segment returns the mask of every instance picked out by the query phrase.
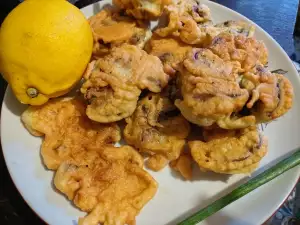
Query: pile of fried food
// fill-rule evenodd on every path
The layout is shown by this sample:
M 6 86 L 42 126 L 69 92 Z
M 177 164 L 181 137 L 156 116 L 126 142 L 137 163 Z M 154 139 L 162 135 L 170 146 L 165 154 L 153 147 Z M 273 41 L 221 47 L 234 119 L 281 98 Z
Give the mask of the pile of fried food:
M 114 0 L 115 7 L 105 8 L 96 15 L 89 18 L 94 37 L 94 46 L 92 59 L 83 77 L 83 83 L 80 90 L 82 94 L 75 97 L 55 99 L 42 106 L 29 108 L 22 114 L 22 121 L 30 133 L 36 136 L 45 136 L 40 152 L 47 168 L 56 171 L 54 179 L 55 187 L 69 198 L 80 209 L 89 213 L 86 217 L 79 219 L 79 225 L 96 225 L 100 223 L 108 225 L 135 224 L 135 218 L 146 203 L 154 197 L 158 187 L 157 183 L 143 167 L 145 157 L 147 168 L 158 171 L 169 165 L 186 179 L 192 180 L 192 170 L 193 160 L 197 163 L 201 170 L 227 174 L 251 173 L 267 153 L 267 140 L 258 132 L 257 124 L 267 123 L 283 115 L 292 107 L 293 97 L 293 89 L 289 80 L 282 75 L 270 72 L 267 67 L 268 53 L 264 44 L 254 38 L 254 26 L 243 21 L 228 21 L 221 24 L 213 24 L 209 8 L 196 0 Z M 126 125 L 122 133 L 128 146 L 114 147 L 121 138 L 121 130 L 117 123 L 125 120 Z M 151 32 L 148 21 L 159 19 L 159 26 Z

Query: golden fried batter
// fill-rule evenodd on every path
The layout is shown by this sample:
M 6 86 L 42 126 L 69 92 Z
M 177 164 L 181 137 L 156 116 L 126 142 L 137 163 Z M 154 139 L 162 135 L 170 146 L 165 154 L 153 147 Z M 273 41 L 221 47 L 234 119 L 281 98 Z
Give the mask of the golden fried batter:
M 258 132 L 256 127 L 254 126 L 244 129 L 231 131 L 225 130 L 219 130 L 207 131 L 204 135 L 207 142 L 197 141 L 189 142 L 192 156 L 199 166 L 201 168 L 219 173 L 233 174 L 238 173 L 250 173 L 257 167 L 259 162 L 267 153 L 267 140 Z
M 206 47 L 210 45 L 216 36 L 222 33 L 228 33 L 234 35 L 242 35 L 246 37 L 253 37 L 255 30 L 254 26 L 243 21 L 227 21 L 223 23 L 213 26 L 211 23 L 197 24 L 192 20 L 187 18 L 183 18 L 182 21 L 183 25 L 180 31 L 180 37 L 182 41 L 186 43 L 193 44 L 201 45 L 202 47 Z
M 238 35 L 241 34 L 245 36 L 246 37 L 253 37 L 254 35 L 255 30 L 255 26 L 242 20 L 234 21 L 231 20 L 215 25 L 216 28 L 222 28 L 218 30 L 223 32 L 228 32 L 234 35 Z
M 125 9 L 127 14 L 131 15 L 137 19 L 152 19 L 161 16 L 164 6 L 165 6 L 171 3 L 171 0 L 113 0 L 114 4 L 122 9 Z
M 186 154 L 181 154 L 179 158 L 171 162 L 170 163 L 171 168 L 178 172 L 187 180 L 191 180 L 192 178 L 192 162 L 193 164 L 192 158 L 190 155 Z
M 144 152 L 150 155 L 147 165 L 150 169 L 157 171 L 160 170 L 167 165 L 169 161 L 177 159 L 182 151 L 185 144 L 185 138 L 188 136 L 190 129 L 189 123 L 180 115 L 176 112 L 176 108 L 172 104 L 169 99 L 158 94 L 153 94 L 151 93 L 139 101 L 136 111 L 132 116 L 126 119 L 127 124 L 124 131 L 124 137 L 127 143 L 136 147 L 140 152 Z M 171 114 L 175 113 L 175 115 Z
M 187 54 L 192 48 L 191 46 L 184 43 L 179 40 L 180 39 L 170 37 L 166 38 L 161 38 L 157 35 L 153 35 L 152 37 L 146 45 L 148 53 L 157 56 L 161 60 L 164 65 L 164 71 L 169 74 L 173 76 L 176 72 L 176 67 L 186 58 Z
M 258 114 L 257 116 L 259 121 L 268 121 L 273 120 L 283 115 L 289 110 L 292 108 L 294 95 L 293 91 L 293 87 L 291 83 L 287 78 L 280 74 L 274 74 L 277 76 L 278 80 L 278 86 L 279 91 L 278 94 L 279 102 L 275 110 L 271 112 L 266 112 L 266 110 L 262 107 L 258 106 L 258 111 L 257 109 Z
M 228 62 L 232 62 L 234 66 L 235 71 L 241 72 L 245 72 L 249 71 L 254 68 L 255 64 L 261 64 L 266 65 L 268 61 L 268 53 L 266 48 L 263 42 L 258 41 L 254 38 L 249 38 L 244 35 L 237 35 L 231 34 L 227 32 L 224 32 L 215 37 L 209 47 L 210 50 L 224 60 Z
M 153 198 L 157 190 L 157 183 L 143 168 L 143 160 L 139 153 L 129 146 L 124 146 L 119 148 L 113 147 L 106 147 L 100 150 L 95 149 L 91 149 L 85 152 L 83 159 L 73 160 L 68 161 L 61 164 L 55 175 L 54 182 L 56 188 L 67 196 L 78 208 L 89 213 L 86 217 L 79 219 L 79 225 L 95 225 L 102 224 L 135 225 L 135 218 L 143 207 Z
M 216 123 L 222 126 L 227 126 L 226 121 L 235 128 L 246 125 L 239 121 L 232 121 L 228 119 L 232 114 L 241 110 L 246 103 L 249 97 L 248 91 L 245 89 L 241 89 L 236 79 L 236 75 L 232 71 L 232 65 L 226 62 L 207 49 L 193 49 L 189 54 L 188 58 L 185 60 L 181 69 L 180 80 L 181 92 L 183 99 L 177 99 L 174 104 L 179 108 L 183 116 L 191 122 L 203 126 L 209 126 Z
M 77 99 L 62 99 L 52 100 L 41 106 L 31 106 L 22 114 L 21 119 L 25 126 L 33 135 L 39 136 L 46 135 L 41 148 L 41 154 L 46 167 L 53 170 L 57 169 L 62 162 L 79 156 L 85 148 L 94 147 L 103 148 L 106 144 L 111 145 L 120 140 L 120 128 L 115 124 L 101 124 L 90 121 L 85 114 L 85 106 L 83 102 Z
M 251 109 L 251 113 L 257 117 L 257 122 L 268 122 L 277 118 L 281 116 L 287 112 L 292 106 L 293 102 L 293 88 L 289 80 L 285 77 L 283 75 L 272 73 L 265 68 L 261 65 L 257 65 L 252 71 L 247 73 L 243 74 L 243 78 L 241 82 L 241 86 L 247 89 L 251 95 L 251 98 L 247 104 L 247 108 Z
M 120 46 L 121 44 L 126 43 L 138 46 L 143 49 L 145 42 L 151 37 L 151 31 L 147 28 L 146 24 L 142 24 L 127 16 L 122 14 L 123 13 L 119 11 L 115 11 L 111 9 L 103 9 L 97 14 L 88 19 L 92 30 L 94 39 L 93 56 L 94 58 L 98 58 L 108 53 L 114 47 Z
M 96 61 L 91 62 L 84 76 L 85 82 L 82 86 L 81 91 L 89 103 L 86 112 L 88 117 L 93 120 L 103 123 L 118 121 L 131 115 L 134 111 L 140 94 L 142 89 L 147 89 L 153 92 L 160 92 L 164 86 L 168 84 L 169 76 L 163 72 L 163 66 L 159 59 L 155 56 L 149 55 L 144 51 L 134 46 L 125 44 L 120 47 L 113 49 L 110 54 Z
M 173 36 L 178 37 L 184 42 L 188 44 L 201 44 L 209 42 L 216 33 L 214 33 L 218 30 L 211 26 L 206 26 L 207 22 L 211 21 L 210 10 L 206 5 L 202 4 L 197 0 L 176 0 L 171 4 L 165 7 L 165 10 L 169 21 L 167 26 L 159 28 L 155 31 L 158 35 L 162 37 Z

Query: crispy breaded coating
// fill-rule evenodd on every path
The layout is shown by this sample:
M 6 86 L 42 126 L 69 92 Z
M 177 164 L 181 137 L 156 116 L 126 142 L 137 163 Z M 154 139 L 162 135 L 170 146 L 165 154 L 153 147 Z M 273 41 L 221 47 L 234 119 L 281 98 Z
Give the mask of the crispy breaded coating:
M 132 16 L 137 19 L 153 19 L 158 17 L 162 14 L 164 6 L 165 6 L 171 3 L 171 0 L 113 0 L 114 4 L 122 9 L 126 10 L 127 14 Z
M 163 70 L 163 66 L 159 59 L 155 56 L 149 55 L 144 51 L 135 46 L 125 44 L 120 47 L 113 49 L 110 54 L 96 61 L 91 62 L 84 76 L 85 81 L 82 86 L 81 91 L 89 104 L 86 111 L 88 117 L 93 120 L 103 123 L 118 121 L 129 116 L 134 112 L 141 90 L 147 89 L 153 92 L 160 92 L 168 83 L 169 77 Z
M 165 7 L 165 12 L 167 15 L 169 20 L 167 26 L 158 28 L 155 32 L 162 37 L 173 36 L 178 37 L 184 42 L 188 44 L 201 44 L 209 42 L 216 33 L 216 29 L 212 26 L 206 26 L 206 23 L 211 21 L 210 10 L 206 5 L 202 4 L 197 0 L 176 0 L 171 4 Z
M 252 96 L 247 104 L 247 108 L 251 109 L 251 113 L 256 116 L 258 122 L 268 122 L 277 118 L 283 115 L 292 107 L 293 101 L 293 88 L 291 82 L 285 77 L 283 75 L 272 73 L 265 68 L 261 65 L 257 65 L 251 72 L 244 73 L 241 82 L 241 86 L 247 89 Z
M 233 174 L 240 173 L 250 173 L 257 167 L 259 162 L 267 153 L 267 140 L 258 132 L 256 127 L 254 126 L 248 128 L 239 130 L 219 130 L 207 131 L 204 135 L 207 142 L 199 141 L 195 141 L 189 142 L 192 156 L 199 166 L 201 168 L 219 173 Z
M 21 119 L 28 131 L 34 135 L 39 136 L 45 135 L 41 149 L 41 154 L 46 167 L 53 170 L 57 169 L 63 161 L 78 157 L 85 148 L 94 147 L 102 148 L 106 145 L 112 145 L 121 139 L 119 127 L 115 124 L 101 124 L 90 121 L 85 114 L 85 105 L 81 100 L 75 99 L 67 99 L 61 98 L 59 99 L 52 100 L 41 106 L 31 106 L 22 114 Z
M 104 9 L 95 15 L 89 18 L 89 23 L 91 27 L 93 34 L 94 42 L 93 53 L 93 57 L 96 58 L 102 57 L 104 55 L 109 53 L 111 49 L 125 43 L 131 44 L 143 48 L 145 43 L 151 36 L 151 32 L 148 28 L 147 24 L 144 24 L 131 18 L 127 16 L 122 12 L 111 9 Z
M 237 81 L 237 75 L 232 72 L 232 66 L 230 63 L 226 62 L 207 49 L 193 49 L 189 54 L 188 58 L 184 62 L 180 74 L 180 86 L 182 98 L 175 101 L 175 105 L 179 108 L 183 116 L 191 122 L 203 126 L 210 126 L 215 123 L 216 123 L 222 126 L 227 126 L 225 122 L 228 122 L 233 128 L 237 128 L 245 126 L 242 121 L 233 121 L 229 118 L 232 114 L 241 110 L 246 103 L 249 97 L 249 92 L 245 89 L 241 89 Z
M 135 225 L 135 218 L 143 207 L 153 198 L 157 190 L 157 183 L 143 168 L 143 158 L 131 146 L 123 146 L 118 148 L 112 147 L 106 147 L 100 150 L 94 148 L 86 151 L 83 159 L 72 160 L 62 163 L 55 174 L 54 183 L 56 188 L 68 197 L 80 209 L 88 213 L 88 215 L 79 219 L 79 225 L 117 224 L 122 225 L 128 224 Z
M 89 67 L 93 68 L 84 75 L 85 81 L 81 88 L 81 92 L 84 94 L 84 98 L 87 100 L 88 104 L 86 111 L 87 116 L 91 119 L 98 122 L 105 123 L 109 122 L 118 121 L 131 115 L 134 111 L 141 91 L 135 84 L 131 82 L 131 74 L 127 74 L 127 76 L 123 76 L 119 73 L 110 74 L 110 72 L 102 72 L 101 65 L 98 61 L 92 61 L 89 66 Z
M 257 41 L 254 37 L 249 38 L 244 35 L 236 35 L 226 32 L 220 34 L 214 38 L 211 44 L 208 48 L 215 54 L 227 62 L 231 62 L 234 66 L 234 70 L 238 72 L 245 72 L 249 71 L 254 68 L 256 64 L 266 65 L 268 61 L 268 53 L 266 48 L 263 42 Z
M 164 71 L 171 76 L 175 74 L 177 66 L 185 59 L 188 53 L 192 48 L 191 46 L 184 43 L 180 40 L 178 38 L 172 37 L 162 38 L 157 35 L 153 35 L 152 37 L 146 45 L 146 50 L 149 54 L 157 56 L 162 62 L 164 66 Z
M 133 115 L 126 119 L 127 124 L 124 130 L 124 138 L 127 143 L 137 148 L 140 152 L 144 152 L 150 155 L 147 165 L 150 169 L 157 171 L 165 167 L 168 163 L 168 162 L 176 159 L 180 156 L 185 144 L 185 139 L 188 135 L 190 130 L 190 125 L 176 110 L 176 109 L 169 99 L 159 94 L 153 94 L 151 93 L 139 101 L 137 108 Z

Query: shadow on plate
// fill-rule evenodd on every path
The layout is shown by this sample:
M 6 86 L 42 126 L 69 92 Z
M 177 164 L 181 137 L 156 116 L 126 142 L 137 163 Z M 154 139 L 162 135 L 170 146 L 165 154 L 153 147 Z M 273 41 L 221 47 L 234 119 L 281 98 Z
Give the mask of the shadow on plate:
M 59 195 L 74 208 L 82 212 L 74 203 L 71 199 L 70 201 L 67 196 L 61 192 L 56 188 L 54 182 L 55 172 L 54 170 L 53 176 L 51 182 L 51 184 L 50 184 L 53 191 Z M 54 203 L 57 205 L 59 205 L 56 202 Z
M 296 152 L 299 149 L 296 149 L 282 156 L 262 167 L 256 170 L 251 176 L 251 177 L 245 177 L 242 179 L 229 186 L 229 187 L 204 201 L 201 202 L 201 206 L 204 205 L 206 206 L 226 195 L 228 194 L 236 188 L 243 184 L 249 180 L 252 177 L 254 177 L 271 167 L 278 163 L 280 161 L 286 158 Z M 222 225 L 230 224 L 231 225 L 239 225 L 241 224 L 246 225 L 248 224 L 243 221 L 237 220 L 235 217 L 233 222 L 232 223 L 233 219 L 226 215 L 224 215 L 220 212 L 218 212 L 218 216 L 216 217 L 209 217 L 206 221 L 208 225 L 214 225 L 219 223 L 221 217 L 222 223 Z M 188 211 L 182 215 L 178 217 L 166 225 L 171 225 L 176 224 L 180 222 L 186 218 L 192 215 L 198 211 L 203 207 L 198 206 Z M 199 175 L 199 179 L 205 179 L 203 176 L 205 174 L 207 174 L 207 178 L 208 176 L 211 181 L 213 176 L 214 178 L 216 174 L 211 174 L 203 172 L 203 175 L 201 174 L 202 172 L 199 170 L 200 171 Z M 217 174 L 221 176 L 223 175 L 219 174 Z M 229 176 L 226 177 L 229 178 Z
M 94 3 L 93 6 L 93 14 L 95 15 L 100 11 L 103 9 L 117 9 L 117 7 L 111 4 L 107 3 L 103 5 L 102 6 L 101 2 L 96 2 L 98 3 Z
M 210 217 L 206 219 L 206 223 L 209 225 L 213 225 L 220 224 L 220 221 L 222 221 L 222 225 L 250 225 L 250 224 L 240 219 L 230 217 L 230 216 L 224 214 L 219 212 L 216 217 Z
M 93 8 L 93 14 L 95 15 L 102 9 L 101 4 L 100 2 L 96 2 L 98 3 L 94 3 Z
M 10 87 L 8 87 L 4 98 L 3 103 L 8 109 L 11 112 L 15 115 L 17 116 L 21 116 L 21 115 L 28 107 L 28 105 L 23 104 L 18 101 Z M 80 88 L 83 82 L 84 81 L 80 81 L 66 94 L 59 97 L 73 97 L 82 98 L 82 96 L 80 92 Z
M 280 162 L 281 160 L 285 159 L 297 151 L 299 151 L 299 147 L 298 149 L 295 149 L 281 156 L 274 160 L 273 160 L 269 163 L 261 167 L 254 171 L 251 175 L 251 177 L 254 177 L 268 169 Z
M 45 171 L 53 171 L 49 169 L 48 169 L 44 162 L 44 160 L 42 154 L 42 144 L 41 145 L 39 150 L 39 154 L 40 162 Z M 42 142 L 43 144 L 44 140 L 44 136 L 40 138 L 42 138 Z
M 171 170 L 171 174 L 174 178 L 179 179 L 185 182 L 202 181 L 220 181 L 226 183 L 230 177 L 232 175 L 224 174 L 219 174 L 209 171 L 205 172 L 200 170 L 198 166 L 194 161 L 193 163 L 192 180 L 190 181 L 185 180 L 180 174 L 180 173 L 172 169 Z
M 203 199 L 199 205 L 199 206 L 195 207 L 189 210 L 176 218 L 172 221 L 165 225 L 172 225 L 177 224 L 185 219 L 190 216 L 194 214 L 202 208 L 204 208 L 205 207 L 200 207 L 200 205 L 202 206 L 206 206 L 217 200 L 222 197 L 229 193 L 236 188 L 245 182 L 248 178 L 246 177 L 242 179 L 229 186 L 229 187 L 213 196 L 209 197 L 205 200 L 203 202 Z M 223 215 L 224 217 L 224 221 L 222 217 L 222 225 L 228 224 L 232 225 L 232 220 L 230 217 Z M 207 224 L 211 225 L 215 225 L 218 224 L 216 219 L 212 217 L 213 218 L 209 218 L 206 220 Z M 236 217 L 235 219 L 236 223 L 234 223 L 234 225 L 238 225 L 242 224 L 245 225 L 249 225 L 241 221 L 236 221 Z
M 201 171 L 196 163 L 193 166 L 193 181 L 200 181 L 198 180 L 207 181 L 221 181 L 225 183 L 227 182 L 231 175 L 225 174 L 220 174 L 209 171 Z
M 15 115 L 20 116 L 25 110 L 28 106 L 20 103 L 16 98 L 12 91 L 13 90 L 9 87 L 8 87 L 5 95 L 3 103 L 8 109 L 11 112 Z

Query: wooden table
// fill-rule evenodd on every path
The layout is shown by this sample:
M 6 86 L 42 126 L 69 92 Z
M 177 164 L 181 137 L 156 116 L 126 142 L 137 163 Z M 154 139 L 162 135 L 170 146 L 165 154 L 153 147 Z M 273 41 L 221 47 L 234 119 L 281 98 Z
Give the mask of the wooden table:
M 244 15 L 259 25 L 275 38 L 277 41 L 284 49 L 292 59 L 296 60 L 293 37 L 293 33 L 298 7 L 298 0 L 214 0 L 214 1 L 224 5 Z M 0 155 L 0 225 L 40 225 L 44 224 L 26 204 L 16 189 L 9 175 L 3 159 L 2 151 Z M 0 1 L 0 24 L 6 14 L 17 4 L 17 0 Z M 0 77 L 0 101 L 2 102 L 3 97 L 6 85 L 6 83 Z M 86 5 L 96 0 L 79 0 L 76 4 L 79 8 Z

